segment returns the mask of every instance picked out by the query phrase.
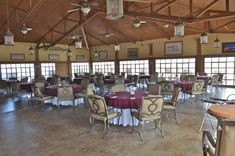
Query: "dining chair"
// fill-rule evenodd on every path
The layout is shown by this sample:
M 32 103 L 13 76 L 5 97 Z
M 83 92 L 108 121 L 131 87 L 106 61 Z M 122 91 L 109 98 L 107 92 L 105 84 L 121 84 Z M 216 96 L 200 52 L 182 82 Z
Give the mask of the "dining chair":
M 172 82 L 168 81 L 163 81 L 159 84 L 161 84 L 161 94 L 164 96 L 166 96 L 171 95 L 169 96 L 173 95 L 174 89 L 174 84 Z
M 34 85 L 39 88 L 42 93 L 44 94 L 45 92 L 45 82 L 43 81 L 37 81 L 39 82 L 35 82 Z
M 191 89 L 189 90 L 183 90 L 183 93 L 186 94 L 190 95 L 192 98 L 192 94 L 193 95 L 196 97 L 195 102 L 199 99 L 198 98 L 199 95 L 203 95 L 204 80 L 198 80 L 194 81 Z M 185 100 L 185 94 L 184 96 L 184 102 Z
M 215 87 L 217 90 L 218 88 L 219 83 L 220 85 L 219 80 L 219 76 L 217 75 L 213 75 L 211 79 L 211 82 L 209 84 L 211 85 L 211 91 L 213 88 L 212 87 Z
M 38 87 L 34 85 L 32 87 L 31 85 L 32 91 L 32 92 L 34 96 L 33 100 L 37 103 L 41 104 L 43 110 L 43 107 L 45 103 L 46 100 L 49 100 L 53 98 L 52 96 L 48 96 L 42 93 L 39 87 Z
M 58 86 L 57 94 L 58 98 L 57 106 L 59 112 L 60 110 L 60 105 L 61 103 L 59 102 L 66 101 L 72 101 L 73 105 L 73 111 L 75 111 L 75 103 L 74 99 L 75 100 L 72 86 L 71 85 L 67 85 L 65 86 Z
M 108 134 L 110 129 L 109 124 L 109 120 L 120 116 L 120 113 L 118 112 L 113 112 L 108 110 L 106 103 L 103 97 L 102 97 L 98 95 L 89 95 L 87 98 L 88 103 L 89 107 L 90 119 L 90 133 L 92 132 L 93 128 L 94 128 L 99 125 L 94 125 L 95 121 L 95 120 L 102 121 L 104 124 L 104 137 Z
M 155 123 L 155 130 L 157 127 L 157 122 L 158 122 L 160 130 L 162 137 L 164 137 L 162 125 L 162 115 L 163 101 L 163 97 L 159 96 L 146 96 L 148 97 L 143 97 L 142 100 L 140 107 L 141 108 L 137 111 L 133 111 L 131 112 L 132 120 L 132 132 L 134 131 L 138 133 L 140 137 L 141 141 L 143 141 L 142 131 L 143 133 L 144 131 L 144 125 L 145 121 L 154 121 Z M 134 117 L 139 120 L 139 122 L 138 127 L 140 124 L 142 128 L 138 129 L 140 130 L 135 130 L 134 127 Z
M 0 78 L 0 88 L 1 94 L 3 92 L 4 93 L 8 93 L 8 86 L 5 80 L 1 80 Z
M 188 81 L 188 75 L 186 74 L 181 74 L 180 77 L 180 81 Z
M 115 84 L 113 87 L 112 85 L 111 92 L 118 92 L 125 91 L 125 87 L 124 84 Z
M 235 149 L 234 151 L 235 143 L 235 119 L 222 119 L 224 120 L 219 120 L 218 123 L 216 138 L 214 138 L 210 131 L 203 131 L 202 141 L 203 147 L 202 145 L 203 151 L 203 156 L 234 156 L 235 154 Z
M 178 123 L 177 118 L 177 102 L 179 94 L 181 90 L 179 87 L 176 87 L 174 90 L 173 96 L 172 97 L 170 101 L 164 101 L 163 107 L 163 111 L 173 111 L 176 123 Z
M 231 94 L 227 97 L 226 101 L 227 99 L 226 103 L 229 104 L 235 104 L 235 94 Z
M 125 78 L 124 77 L 120 77 L 115 79 L 115 84 L 124 84 L 125 82 Z
M 139 79 L 139 75 L 133 75 L 133 81 L 127 84 L 128 87 L 133 86 L 134 87 L 138 87 Z
M 187 81 L 193 82 L 197 80 L 197 77 L 194 75 L 187 75 Z
M 87 96 L 89 95 L 93 95 L 94 93 L 92 89 L 92 85 L 94 84 L 89 84 L 85 91 L 82 91 L 78 93 L 75 93 L 75 97 L 76 99 L 83 98 L 84 104 L 87 104 Z
M 147 89 L 149 94 L 154 95 L 161 95 L 161 85 L 157 84 L 148 84 L 148 85 Z

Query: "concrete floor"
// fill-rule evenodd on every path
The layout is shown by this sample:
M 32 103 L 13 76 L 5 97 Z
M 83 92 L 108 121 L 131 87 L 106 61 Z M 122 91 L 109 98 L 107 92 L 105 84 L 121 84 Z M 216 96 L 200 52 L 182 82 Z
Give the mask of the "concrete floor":
M 89 128 L 89 121 L 88 110 L 84 105 L 79 105 L 77 110 L 74 114 L 71 107 L 64 107 L 61 112 L 58 112 L 56 108 L 49 105 L 48 104 L 45 110 L 41 111 L 40 108 L 29 100 L 17 101 L 1 96 L 0 101 L 0 156 L 73 156 L 77 155 L 86 156 L 104 156 L 108 155 L 123 156 L 153 156 L 157 155 L 162 156 L 201 156 L 202 154 L 201 143 L 202 133 L 198 134 L 198 130 L 204 113 L 201 102 L 193 103 L 187 102 L 178 104 L 178 114 L 179 124 L 176 124 L 170 113 L 168 119 L 164 115 L 163 124 L 165 138 L 162 138 L 159 131 L 153 130 L 147 130 L 144 135 L 144 142 L 140 142 L 138 135 L 135 133 L 129 133 L 131 127 L 111 126 L 120 130 L 120 133 L 114 132 L 108 135 L 106 139 L 102 139 L 103 130 L 101 127 L 94 130 L 92 134 L 88 134 Z M 224 96 L 235 90 L 222 91 L 222 96 Z M 204 128 L 211 129 L 211 127 L 208 121 L 206 121 Z M 152 123 L 148 123 L 146 129 L 153 125 Z M 216 120 L 212 118 L 214 125 L 216 125 Z

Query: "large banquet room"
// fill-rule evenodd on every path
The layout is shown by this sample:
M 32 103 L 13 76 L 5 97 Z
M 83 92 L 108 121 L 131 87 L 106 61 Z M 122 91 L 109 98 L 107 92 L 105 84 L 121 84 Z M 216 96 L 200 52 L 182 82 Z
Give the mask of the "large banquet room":
M 85 0 L 0 0 L 0 156 L 122 156 L 235 156 L 235 0 Z

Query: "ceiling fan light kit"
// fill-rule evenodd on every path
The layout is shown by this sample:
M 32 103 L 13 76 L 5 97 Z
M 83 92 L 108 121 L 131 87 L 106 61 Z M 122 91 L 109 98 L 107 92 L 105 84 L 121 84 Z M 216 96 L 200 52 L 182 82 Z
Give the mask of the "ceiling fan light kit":
M 91 10 L 89 6 L 85 6 L 87 7 L 82 7 L 81 10 L 85 16 L 86 15 L 91 11 L 89 10 Z
M 176 22 L 174 28 L 174 35 L 177 37 L 183 37 L 184 35 L 184 26 L 185 26 L 183 22 L 179 20 L 179 21 Z
M 106 8 L 107 14 L 106 18 L 110 20 L 117 20 L 123 17 L 123 0 L 106 0 Z

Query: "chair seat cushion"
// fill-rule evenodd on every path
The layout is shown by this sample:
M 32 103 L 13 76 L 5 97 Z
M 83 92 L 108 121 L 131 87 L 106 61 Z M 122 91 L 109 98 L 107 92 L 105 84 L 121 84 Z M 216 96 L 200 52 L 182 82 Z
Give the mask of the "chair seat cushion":
M 171 102 L 164 102 L 163 107 L 163 109 L 167 109 L 174 110 L 175 108 L 176 107 L 172 105 Z
M 108 119 L 107 118 L 107 117 L 102 115 L 96 114 L 91 114 L 92 117 L 97 120 L 105 121 L 111 119 L 119 116 L 119 112 L 110 112 L 109 110 L 108 115 Z
M 156 120 L 161 118 L 161 117 L 160 113 L 159 116 L 147 116 L 140 118 L 139 116 L 139 112 L 135 112 L 137 111 L 133 112 L 130 112 L 132 113 L 130 114 L 139 120 L 143 121 L 147 121 Z

